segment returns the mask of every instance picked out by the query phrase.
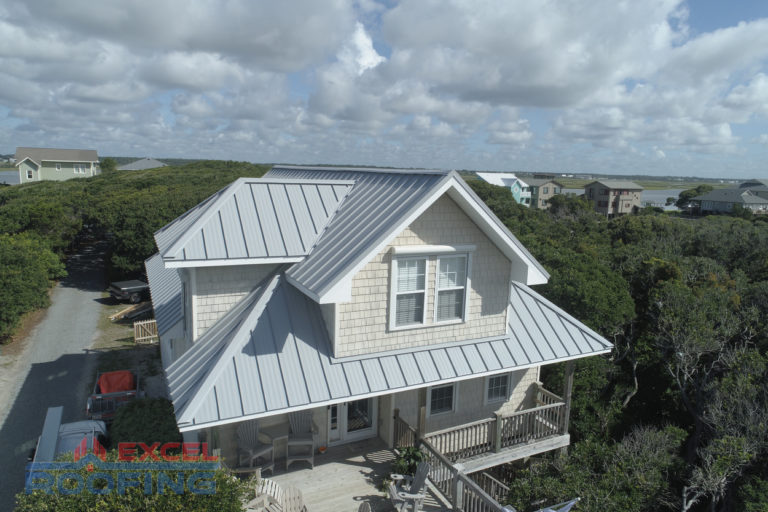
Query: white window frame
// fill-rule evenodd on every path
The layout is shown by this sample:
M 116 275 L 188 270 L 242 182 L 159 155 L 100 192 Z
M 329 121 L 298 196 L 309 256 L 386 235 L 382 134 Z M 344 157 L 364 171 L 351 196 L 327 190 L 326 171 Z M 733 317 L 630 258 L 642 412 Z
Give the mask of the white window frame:
M 390 310 L 389 327 L 391 331 L 410 329 L 423 327 L 426 322 L 426 313 L 428 301 L 428 293 L 429 257 L 425 255 L 409 255 L 401 257 L 392 257 L 391 274 L 392 278 L 390 298 Z M 398 262 L 404 260 L 424 260 L 425 264 L 424 289 L 420 291 L 424 296 L 421 322 L 402 325 L 398 326 L 396 323 L 397 319 L 397 299 L 398 295 L 412 294 L 419 293 L 419 291 L 398 292 L 397 288 L 398 284 Z
M 33 180 L 34 178 L 33 170 L 29 169 L 27 169 L 26 173 L 28 181 L 29 180 Z
M 456 409 L 458 398 L 458 382 L 454 382 L 430 387 L 428 388 L 427 399 L 427 416 L 437 416 L 454 413 Z M 443 388 L 446 387 L 453 387 L 451 409 L 437 412 L 432 412 L 432 391 L 435 389 Z
M 448 324 L 465 322 L 468 317 L 469 305 L 469 293 L 471 281 L 471 255 L 476 249 L 475 245 L 444 246 L 440 245 L 426 245 L 422 246 L 397 246 L 391 248 L 389 306 L 389 320 L 388 331 L 395 331 L 436 326 L 443 326 Z M 447 255 L 467 255 L 467 266 L 463 318 L 438 323 L 434 323 L 436 316 L 436 309 L 433 313 L 432 323 L 426 324 L 426 312 L 430 296 L 433 300 L 433 308 L 436 308 L 437 299 L 436 288 L 436 280 L 430 288 L 428 279 L 431 260 L 436 263 L 438 258 Z M 397 262 L 402 259 L 425 259 L 425 288 L 424 317 L 421 324 L 416 323 L 400 326 L 396 326 L 396 307 L 398 268 Z
M 511 393 L 511 373 L 504 373 L 500 374 L 490 375 L 485 377 L 484 392 L 484 405 L 493 404 L 503 403 L 509 400 Z M 506 376 L 507 382 L 506 387 L 506 391 L 504 397 L 489 398 L 489 390 L 491 378 Z
M 61 163 L 56 163 L 55 165 L 56 171 L 60 171 L 62 170 L 61 166 Z
M 471 252 L 466 252 L 447 255 L 438 256 L 436 261 L 435 270 L 434 290 L 433 311 L 433 323 L 436 325 L 442 325 L 458 323 L 464 323 L 468 317 L 469 293 L 471 281 L 470 271 L 472 267 L 471 262 Z M 439 288 L 440 260 L 445 259 L 465 257 L 466 259 L 464 291 L 464 298 L 462 312 L 462 317 L 448 320 L 438 321 L 438 295 L 440 291 L 444 291 L 460 289 L 463 287 Z

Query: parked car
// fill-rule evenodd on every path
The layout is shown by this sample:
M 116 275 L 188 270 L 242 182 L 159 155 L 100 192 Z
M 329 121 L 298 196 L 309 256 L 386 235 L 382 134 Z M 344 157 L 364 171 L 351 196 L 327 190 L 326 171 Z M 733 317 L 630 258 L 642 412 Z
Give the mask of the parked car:
M 136 398 L 141 397 L 139 371 L 120 370 L 110 372 L 98 373 L 92 394 L 87 400 L 86 409 L 87 417 L 92 420 L 103 420 L 110 423 L 116 412 L 117 408 Z
M 145 282 L 138 280 L 130 280 L 124 281 L 114 282 L 110 284 L 109 289 L 110 295 L 115 299 L 119 301 L 127 301 L 134 305 L 141 301 L 149 298 L 149 285 Z
M 63 406 L 57 406 L 48 408 L 42 432 L 39 438 L 35 449 L 30 453 L 29 460 L 35 462 L 53 462 L 59 455 L 69 452 L 73 452 L 82 442 L 85 437 L 89 450 L 93 445 L 93 440 L 97 439 L 103 446 L 107 441 L 107 428 L 104 421 L 92 420 L 86 420 L 70 423 L 61 423 L 63 412 Z

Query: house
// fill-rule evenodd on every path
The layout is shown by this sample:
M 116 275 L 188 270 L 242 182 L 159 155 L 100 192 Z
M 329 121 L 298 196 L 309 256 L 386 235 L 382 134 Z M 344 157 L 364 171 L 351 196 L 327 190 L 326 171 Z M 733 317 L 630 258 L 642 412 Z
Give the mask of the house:
M 15 156 L 16 162 L 14 166 L 18 167 L 19 179 L 21 184 L 35 181 L 48 180 L 60 181 L 75 178 L 91 177 L 100 173 L 99 160 L 96 150 L 17 147 Z
M 531 207 L 539 209 L 549 209 L 549 201 L 554 195 L 563 193 L 563 185 L 554 180 L 554 176 L 548 175 L 533 175 L 535 177 L 526 179 L 530 187 L 531 199 Z
M 161 345 L 162 360 L 179 428 L 188 441 L 206 440 L 231 461 L 237 454 L 236 426 L 247 420 L 258 419 L 262 431 L 271 431 L 276 455 L 284 454 L 289 412 L 310 411 L 316 428 L 315 446 L 329 446 L 378 437 L 392 447 L 405 427 L 431 442 L 469 472 L 569 445 L 567 430 L 573 368 L 570 364 L 560 397 L 540 385 L 539 374 L 541 366 L 610 352 L 612 344 L 530 288 L 547 282 L 549 274 L 455 172 L 382 169 L 275 166 L 262 178 L 240 178 L 155 233 L 159 252 L 145 262 Z
M 739 187 L 741 189 L 746 189 L 750 190 L 753 194 L 758 196 L 764 198 L 768 199 L 768 180 L 761 180 L 755 179 L 753 180 L 749 180 L 740 184 Z
M 153 169 L 167 166 L 168 165 L 158 160 L 146 157 L 118 167 L 117 170 L 140 170 Z
M 739 205 L 745 209 L 751 210 L 754 214 L 764 214 L 768 213 L 768 198 L 757 195 L 763 191 L 762 189 L 768 190 L 765 186 L 759 186 L 754 189 L 745 187 L 724 189 L 715 189 L 706 194 L 692 198 L 691 202 L 697 205 L 701 214 L 712 213 L 729 213 L 733 212 L 735 206 Z
M 593 202 L 595 211 L 610 217 L 636 212 L 640 208 L 643 188 L 631 181 L 613 180 L 603 179 L 588 184 L 584 187 L 585 191 L 585 197 Z
M 477 176 L 483 180 L 491 184 L 509 188 L 516 202 L 525 206 L 530 206 L 531 202 L 531 193 L 529 185 L 512 173 L 486 172 L 476 172 Z

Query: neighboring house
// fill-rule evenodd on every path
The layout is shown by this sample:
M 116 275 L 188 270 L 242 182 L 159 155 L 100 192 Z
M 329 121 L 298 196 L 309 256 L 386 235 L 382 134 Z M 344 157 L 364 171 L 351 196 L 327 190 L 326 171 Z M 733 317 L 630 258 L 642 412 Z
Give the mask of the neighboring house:
M 59 181 L 74 178 L 81 178 L 94 176 L 100 173 L 99 160 L 96 150 L 71 149 L 39 148 L 17 147 L 15 158 L 21 184 L 35 181 L 48 180 L 54 180 Z
M 569 363 L 561 397 L 543 389 L 539 381 L 541 366 L 610 352 L 612 344 L 529 287 L 546 283 L 550 276 L 455 172 L 376 169 L 276 166 L 262 178 L 240 178 L 154 234 L 159 252 L 146 262 L 161 345 L 162 358 L 179 428 L 187 440 L 207 440 L 232 464 L 237 454 L 236 428 L 242 421 L 256 419 L 283 439 L 288 435 L 288 413 L 309 409 L 317 429 L 315 448 L 378 437 L 391 446 L 404 420 L 428 440 L 440 435 L 440 447 L 469 472 L 569 445 L 567 429 L 573 367 Z M 467 426 L 482 419 L 483 435 L 465 435 Z M 468 444 L 476 443 L 471 460 L 464 460 Z
M 118 167 L 117 170 L 142 170 L 153 169 L 167 166 L 168 165 L 158 160 L 146 157 Z
M 632 213 L 634 213 L 641 207 L 642 191 L 642 187 L 630 181 L 614 180 L 597 180 L 585 186 L 585 197 L 593 203 L 595 211 L 610 217 Z
M 706 194 L 692 198 L 692 202 L 699 205 L 699 210 L 701 214 L 712 213 L 729 213 L 733 212 L 735 205 L 739 205 L 745 209 L 751 210 L 754 214 L 763 214 L 768 213 L 768 198 L 760 197 L 754 189 L 748 188 L 732 188 L 728 189 L 716 189 Z
M 764 198 L 768 199 L 768 180 L 759 180 L 755 179 L 744 182 L 739 185 L 739 189 L 746 189 L 750 190 L 753 194 L 758 196 Z
M 531 203 L 531 195 L 530 188 L 526 182 L 517 177 L 512 173 L 488 172 L 476 172 L 477 176 L 489 183 L 494 185 L 506 187 L 510 189 L 516 202 L 529 207 Z
M 533 208 L 542 209 L 549 209 L 549 201 L 554 195 L 562 193 L 564 186 L 555 180 L 553 176 L 547 176 L 535 175 L 534 178 L 527 178 L 527 182 L 530 188 L 531 199 L 530 203 Z

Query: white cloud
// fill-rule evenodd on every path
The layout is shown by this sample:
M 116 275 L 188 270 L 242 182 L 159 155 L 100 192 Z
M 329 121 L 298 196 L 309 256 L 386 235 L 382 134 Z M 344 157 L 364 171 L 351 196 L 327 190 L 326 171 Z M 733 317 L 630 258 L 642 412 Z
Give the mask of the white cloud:
M 763 125 L 768 115 L 768 19 L 757 19 L 706 33 L 688 26 L 688 10 L 698 6 L 681 0 L 618 2 L 611 0 L 404 0 L 398 3 L 373 0 L 346 0 L 255 3 L 244 0 L 184 2 L 180 0 L 103 1 L 7 0 L 0 11 L 0 93 L 0 133 L 7 144 L 100 146 L 100 153 L 123 153 L 147 146 L 137 154 L 182 155 L 274 161 L 358 163 L 430 167 L 552 169 L 565 164 L 572 170 L 715 170 L 724 157 L 740 158 L 744 170 L 761 169 L 760 162 L 746 160 L 745 142 L 766 144 Z

